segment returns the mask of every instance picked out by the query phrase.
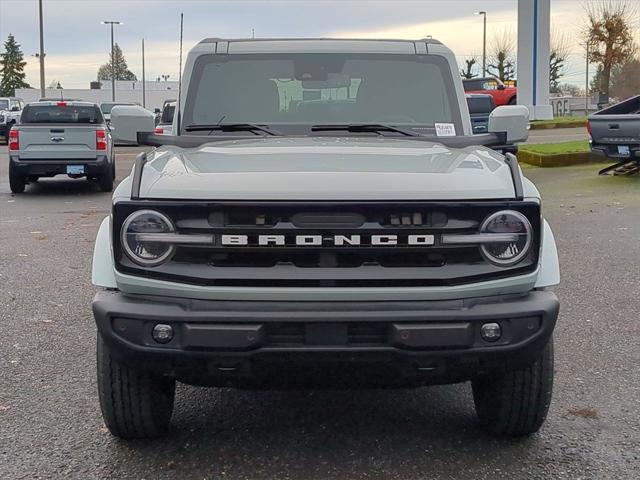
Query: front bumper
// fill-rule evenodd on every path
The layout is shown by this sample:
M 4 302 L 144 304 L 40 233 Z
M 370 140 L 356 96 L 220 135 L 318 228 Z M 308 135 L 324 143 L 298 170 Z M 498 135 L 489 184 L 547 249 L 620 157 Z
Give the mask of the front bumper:
M 10 168 L 22 176 L 41 176 L 45 177 L 54 176 L 60 174 L 67 174 L 67 166 L 72 165 L 80 165 L 84 166 L 84 174 L 80 176 L 99 176 L 110 172 L 107 157 L 104 155 L 99 155 L 94 158 L 86 159 L 72 159 L 68 160 L 64 159 L 21 159 L 16 156 L 10 156 Z
M 349 386 L 371 384 L 389 386 L 417 385 L 466 381 L 474 377 L 520 367 L 530 363 L 543 348 L 551 336 L 558 316 L 559 304 L 555 294 L 545 291 L 534 291 L 526 294 L 461 300 L 385 302 L 270 302 L 212 301 L 125 295 L 117 291 L 101 291 L 94 297 L 93 310 L 99 332 L 116 357 L 125 363 L 194 384 L 274 387 L 296 383 L 316 385 L 348 382 Z M 487 322 L 498 322 L 502 328 L 503 336 L 497 342 L 487 342 L 480 337 L 480 326 Z M 159 323 L 172 325 L 174 338 L 166 344 L 159 344 L 152 337 L 152 328 Z

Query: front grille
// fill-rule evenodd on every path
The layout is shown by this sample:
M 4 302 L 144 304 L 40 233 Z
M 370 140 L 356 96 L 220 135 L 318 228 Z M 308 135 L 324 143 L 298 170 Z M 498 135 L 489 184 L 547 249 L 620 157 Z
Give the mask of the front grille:
M 388 203 L 372 202 L 316 202 L 304 203 L 264 202 L 185 202 L 134 201 L 118 203 L 114 208 L 114 252 L 118 270 L 123 273 L 206 286 L 370 287 L 387 286 L 449 286 L 527 273 L 536 269 L 539 253 L 540 219 L 539 205 L 532 202 L 505 201 Z M 180 234 L 212 234 L 216 241 L 208 245 L 180 245 L 169 261 L 157 267 L 142 267 L 134 263 L 123 253 L 120 242 L 120 227 L 128 215 L 140 208 L 156 209 L 171 218 Z M 527 256 L 517 265 L 507 268 L 497 266 L 486 261 L 477 245 L 444 245 L 441 241 L 442 234 L 473 234 L 490 214 L 503 209 L 518 210 L 528 218 L 534 230 L 534 244 Z M 286 240 L 283 245 L 259 245 L 258 235 L 280 236 Z M 242 236 L 248 240 L 242 245 L 221 245 L 222 235 Z M 292 240 L 299 235 L 315 236 L 321 244 L 299 246 Z M 373 244 L 373 236 L 397 237 L 397 245 Z M 360 245 L 336 244 L 336 236 L 359 237 Z M 411 245 L 408 239 L 415 236 L 433 239 L 433 245 Z

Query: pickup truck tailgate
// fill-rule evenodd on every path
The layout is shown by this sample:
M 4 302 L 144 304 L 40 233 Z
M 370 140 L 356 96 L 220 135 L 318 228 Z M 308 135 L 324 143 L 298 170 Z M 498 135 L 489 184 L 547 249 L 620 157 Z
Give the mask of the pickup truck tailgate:
M 95 159 L 97 153 L 96 148 L 96 126 L 90 125 L 37 125 L 21 125 L 19 129 L 20 141 L 20 157 L 25 160 L 30 159 Z
M 640 143 L 640 115 L 603 115 L 598 117 L 592 117 L 590 121 L 592 137 L 596 143 L 609 144 L 625 144 Z

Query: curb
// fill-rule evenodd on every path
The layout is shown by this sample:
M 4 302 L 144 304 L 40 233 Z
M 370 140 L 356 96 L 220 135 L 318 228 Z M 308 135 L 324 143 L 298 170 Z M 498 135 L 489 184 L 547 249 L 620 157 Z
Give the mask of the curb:
M 539 130 L 552 129 L 571 128 L 586 127 L 586 121 L 576 121 L 574 122 L 552 123 L 538 124 L 534 123 L 530 123 L 530 130 Z
M 562 167 L 582 164 L 603 162 L 601 157 L 590 152 L 581 152 L 561 154 L 541 154 L 520 150 L 517 154 L 518 162 L 545 168 L 550 167 Z

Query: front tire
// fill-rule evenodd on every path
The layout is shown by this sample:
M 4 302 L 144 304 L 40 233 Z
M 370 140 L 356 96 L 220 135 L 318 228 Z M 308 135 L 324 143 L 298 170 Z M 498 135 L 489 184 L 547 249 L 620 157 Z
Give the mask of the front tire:
M 100 404 L 104 421 L 111 434 L 124 439 L 145 438 L 158 437 L 167 431 L 173 410 L 175 391 L 175 380 L 150 373 L 124 365 L 115 359 L 111 354 L 110 349 L 104 342 L 102 338 L 98 333 L 97 346 L 97 379 Z
M 10 165 L 9 170 L 9 178 L 10 190 L 15 194 L 24 192 L 26 183 L 24 177 L 13 170 Z
M 508 372 L 497 378 L 484 377 L 472 381 L 473 396 L 477 415 L 483 428 L 496 435 L 507 436 L 525 436 L 537 432 L 545 421 L 552 395 L 554 358 L 553 351 L 553 338 L 548 343 L 533 363 L 524 368 Z
M 517 97 L 515 96 L 513 97 L 509 100 L 508 105 L 517 105 Z

